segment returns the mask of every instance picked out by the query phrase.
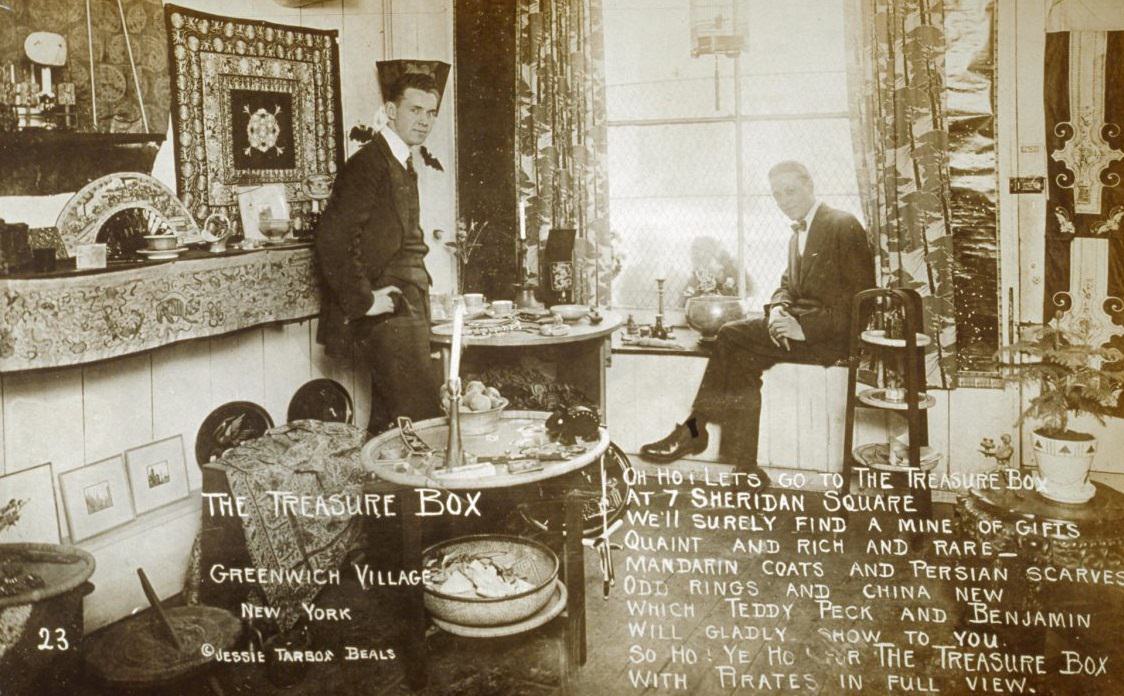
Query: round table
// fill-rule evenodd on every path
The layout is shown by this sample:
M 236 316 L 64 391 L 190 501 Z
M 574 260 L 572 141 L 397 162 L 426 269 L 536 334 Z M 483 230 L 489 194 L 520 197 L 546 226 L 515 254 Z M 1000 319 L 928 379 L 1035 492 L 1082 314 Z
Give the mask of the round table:
M 1124 606 L 1124 595 L 1117 586 L 1046 581 L 1041 574 L 1036 582 L 1025 573 L 1029 566 L 1124 571 L 1124 537 L 1119 533 L 1124 524 L 1124 493 L 1095 482 L 1096 493 L 1089 502 L 1079 505 L 1051 502 L 1033 490 L 1007 487 L 1003 485 L 981 490 L 974 489 L 958 501 L 955 521 L 959 534 L 966 538 L 991 544 L 992 556 L 964 560 L 983 564 L 992 569 L 1007 568 L 1010 581 L 986 580 L 976 583 L 1003 593 L 1000 606 L 1028 611 L 1067 609 L 1092 613 L 1094 626 L 1106 626 L 1105 621 Z M 1054 671 L 1058 651 L 1050 647 L 1058 638 L 1050 633 L 1066 629 L 988 625 L 989 629 L 1013 646 L 1030 653 L 1051 655 L 1048 669 Z M 960 628 L 972 630 L 975 626 L 962 618 Z M 1062 644 L 1068 644 L 1074 636 L 1066 636 Z
M 1101 569 L 1124 570 L 1124 537 L 1119 533 L 1124 524 L 1124 493 L 1094 481 L 1097 492 L 1089 502 L 1079 505 L 1052 502 L 1031 489 L 1017 489 L 1001 486 L 984 490 L 974 490 L 958 502 L 957 515 L 960 528 L 966 535 L 979 541 L 989 541 L 1001 552 L 1013 552 L 1031 562 L 1073 568 L 1081 567 Z M 1078 531 L 1076 538 L 1061 532 L 1062 526 Z M 1020 530 L 1015 524 L 1021 520 L 1024 526 Z M 986 534 L 981 531 L 981 526 L 992 531 Z
M 366 470 L 381 479 L 399 485 L 414 488 L 423 487 L 468 490 L 503 488 L 528 484 L 560 476 L 593 463 L 610 446 L 606 428 L 600 429 L 598 442 L 587 444 L 582 452 L 566 459 L 544 461 L 541 470 L 509 474 L 504 464 L 497 464 L 495 473 L 482 476 L 441 476 L 429 467 L 443 461 L 438 456 L 427 462 L 418 456 L 408 460 L 390 460 L 379 455 L 389 449 L 401 447 L 400 430 L 393 428 L 368 441 L 362 449 L 361 459 Z M 533 439 L 536 433 L 544 432 L 545 422 L 550 414 L 542 411 L 516 411 L 503 411 L 499 426 L 494 433 L 482 435 L 463 435 L 463 450 L 480 458 L 490 458 L 516 454 L 517 445 L 520 441 Z M 414 423 L 418 436 L 438 453 L 445 449 L 448 435 L 447 418 L 435 418 Z
M 610 446 L 607 429 L 601 427 L 597 442 L 587 443 L 580 453 L 565 459 L 544 462 L 541 470 L 522 473 L 509 473 L 503 464 L 496 465 L 495 474 L 464 477 L 438 476 L 432 469 L 433 464 L 443 462 L 439 455 L 427 461 L 419 456 L 391 461 L 379 456 L 385 449 L 402 447 L 400 429 L 394 428 L 368 441 L 361 450 L 361 460 L 365 469 L 384 482 L 412 489 L 433 488 L 460 490 L 502 489 L 526 485 L 564 475 L 594 463 Z M 582 534 L 566 534 L 561 555 L 563 562 L 563 584 L 567 592 L 566 654 L 579 665 L 585 661 L 585 574 Z M 490 434 L 461 437 L 463 450 L 481 457 L 497 457 L 518 449 L 521 440 L 534 441 L 544 430 L 547 411 L 504 411 L 498 429 Z M 408 682 L 415 689 L 425 684 L 427 659 L 424 636 L 427 619 L 422 599 L 422 587 L 401 588 L 399 620 L 405 635 L 404 656 Z M 423 539 L 417 503 L 411 494 L 399 497 L 398 517 L 401 522 L 400 566 L 404 568 L 422 568 Z M 445 449 L 448 432 L 447 418 L 433 418 L 413 424 L 416 434 L 439 454 Z M 581 506 L 568 501 L 565 506 L 566 526 L 581 531 Z M 385 554 L 385 549 L 372 546 L 371 554 Z
M 575 387 L 597 402 L 604 423 L 606 408 L 606 370 L 611 354 L 610 336 L 624 323 L 620 313 L 605 311 L 601 322 L 594 324 L 587 318 L 566 324 L 569 330 L 564 336 L 544 336 L 539 333 L 535 324 L 521 323 L 525 329 L 501 332 L 490 335 L 472 335 L 474 322 L 468 322 L 464 342 L 465 350 L 461 375 L 470 374 L 473 366 L 485 365 L 491 367 L 502 359 L 500 354 L 533 355 L 555 363 L 557 380 Z M 441 347 L 443 374 L 447 375 L 452 341 L 452 323 L 435 325 L 431 330 L 431 342 Z M 474 364 L 474 352 L 485 356 Z

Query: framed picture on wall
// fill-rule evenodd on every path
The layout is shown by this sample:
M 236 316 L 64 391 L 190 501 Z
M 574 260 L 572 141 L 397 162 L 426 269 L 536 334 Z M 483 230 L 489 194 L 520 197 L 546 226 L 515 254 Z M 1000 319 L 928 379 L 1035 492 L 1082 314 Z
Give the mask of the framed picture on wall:
M 77 542 L 102 533 L 126 523 L 135 517 L 124 462 L 121 454 L 59 475 L 59 482 L 71 536 L 71 542 Z
M 138 515 L 185 498 L 189 495 L 189 488 L 182 435 L 172 437 L 125 451 L 125 461 L 135 509 Z
M 61 539 L 56 501 L 53 483 L 54 479 L 53 468 L 49 462 L 41 465 L 0 477 L 0 511 L 13 500 L 21 502 L 17 521 L 0 532 L 0 543 L 43 543 L 58 544 Z

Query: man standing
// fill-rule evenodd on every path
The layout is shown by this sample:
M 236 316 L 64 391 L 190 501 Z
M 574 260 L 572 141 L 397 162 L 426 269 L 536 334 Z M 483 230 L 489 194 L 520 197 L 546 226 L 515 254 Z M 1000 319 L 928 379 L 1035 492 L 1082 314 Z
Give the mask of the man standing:
M 665 438 L 640 448 L 644 458 L 665 463 L 707 449 L 707 422 L 722 425 L 721 458 L 758 479 L 748 483 L 768 486 L 768 477 L 757 464 L 762 371 L 779 362 L 830 364 L 847 355 L 852 296 L 875 285 L 873 261 L 864 230 L 858 220 L 848 213 L 831 208 L 815 199 L 813 183 L 807 169 L 796 161 L 785 161 L 774 166 L 768 174 L 773 197 L 781 211 L 793 221 L 787 268 L 763 318 L 731 322 L 721 328 L 695 399 L 691 415 Z
M 405 71 L 383 91 L 388 125 L 348 160 L 338 177 L 316 233 L 316 247 L 325 288 L 317 339 L 334 355 L 347 356 L 353 343 L 358 357 L 371 369 L 372 399 L 368 431 L 379 433 L 401 415 L 417 420 L 440 415 L 437 384 L 430 360 L 428 291 L 431 280 L 425 266 L 426 246 L 421 228 L 417 176 L 411 150 L 423 144 L 436 118 L 441 93 L 432 75 Z

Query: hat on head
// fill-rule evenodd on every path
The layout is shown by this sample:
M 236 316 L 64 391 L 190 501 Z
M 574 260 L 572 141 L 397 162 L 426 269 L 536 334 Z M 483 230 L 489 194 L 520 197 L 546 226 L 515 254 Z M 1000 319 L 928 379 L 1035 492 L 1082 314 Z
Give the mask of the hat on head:
M 447 63 L 433 60 L 399 59 L 401 60 L 376 61 L 377 74 L 382 97 L 385 102 L 393 86 L 402 75 L 408 73 L 419 73 L 428 75 L 434 79 L 438 93 L 438 107 L 440 104 L 451 66 Z

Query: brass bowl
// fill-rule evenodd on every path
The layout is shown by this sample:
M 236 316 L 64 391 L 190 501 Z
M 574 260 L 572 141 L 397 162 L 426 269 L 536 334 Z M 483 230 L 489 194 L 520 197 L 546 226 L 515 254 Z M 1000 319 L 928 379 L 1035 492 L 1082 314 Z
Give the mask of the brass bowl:
M 740 299 L 736 297 L 720 295 L 701 295 L 687 300 L 686 307 L 686 319 L 689 326 L 699 332 L 703 338 L 711 338 L 716 336 L 721 327 L 727 323 L 745 318 L 745 311 Z
M 515 558 L 515 573 L 534 586 L 530 590 L 500 598 L 473 597 L 444 594 L 426 584 L 424 592 L 424 603 L 427 610 L 435 617 L 464 626 L 499 626 L 520 622 L 541 610 L 550 600 L 554 593 L 559 570 L 558 557 L 551 549 L 539 542 L 522 537 L 493 534 L 484 534 L 459 537 L 432 546 L 423 551 L 423 568 L 429 559 L 450 553 L 485 554 L 505 551 Z

